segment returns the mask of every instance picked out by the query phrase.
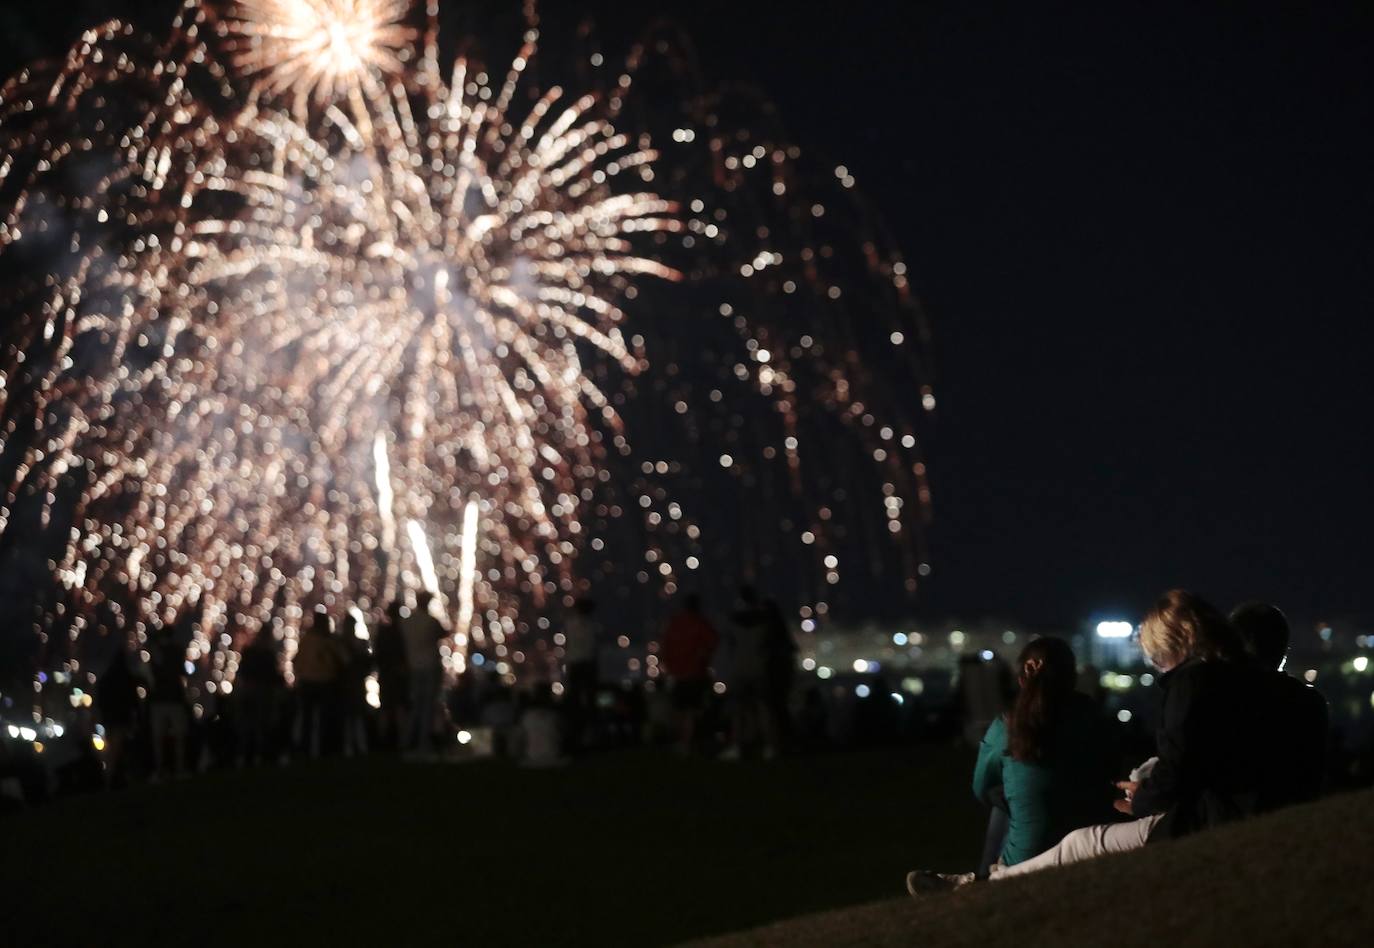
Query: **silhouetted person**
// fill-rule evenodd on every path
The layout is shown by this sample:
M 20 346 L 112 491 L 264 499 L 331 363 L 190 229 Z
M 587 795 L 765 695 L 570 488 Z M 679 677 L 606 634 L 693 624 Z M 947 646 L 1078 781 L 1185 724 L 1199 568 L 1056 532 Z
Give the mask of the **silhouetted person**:
M 1247 648 L 1263 671 L 1271 742 L 1264 750 L 1266 781 L 1262 807 L 1268 809 L 1314 800 L 1321 794 L 1324 782 L 1329 722 L 1327 702 L 1316 689 L 1283 672 L 1290 639 L 1290 630 L 1285 615 L 1275 606 L 1259 602 L 1249 602 L 1236 607 L 1229 618 L 1245 641 Z
M 762 605 L 765 628 L 766 702 L 776 736 L 775 740 L 779 748 L 787 742 L 790 736 L 791 711 L 790 702 L 797 665 L 798 648 L 781 608 L 775 600 L 769 599 Z
M 959 661 L 959 678 L 956 686 L 959 705 L 964 717 L 964 738 L 967 743 L 977 744 L 991 724 L 1010 708 L 1016 693 L 1014 679 L 1004 660 L 995 654 L 988 660 L 977 654 L 962 655 Z
M 358 622 L 352 612 L 347 612 L 344 618 L 339 638 L 339 644 L 345 656 L 345 663 L 340 676 L 340 711 L 343 734 L 343 750 L 345 757 L 368 752 L 366 684 L 373 667 L 373 658 L 364 639 L 358 637 Z
M 115 653 L 105 671 L 98 680 L 94 701 L 104 732 L 105 783 L 108 787 L 127 783 L 127 752 L 131 741 L 137 731 L 140 700 L 137 691 L 138 683 L 131 666 L 134 658 L 122 645 Z
M 1101 681 L 1101 669 L 1091 663 L 1086 663 L 1078 673 L 1076 687 L 1078 692 L 1088 697 L 1100 709 L 1105 708 L 1106 690 Z
M 422 750 L 432 739 L 434 718 L 442 681 L 442 669 L 438 647 L 445 634 L 444 627 L 431 611 L 433 595 L 425 590 L 417 593 L 415 609 L 403 619 L 401 626 L 410 678 L 411 709 L 407 747 L 412 750 Z
M 248 764 L 268 760 L 274 751 L 284 687 L 278 656 L 278 648 L 270 622 L 261 627 L 254 639 L 242 652 L 233 692 L 237 707 L 238 742 L 237 758 L 240 763 Z
M 312 757 L 318 757 L 323 749 L 328 749 L 335 734 L 338 686 L 346 658 L 332 634 L 333 623 L 324 611 L 317 609 L 305 634 L 301 636 L 293 662 L 297 700 L 301 750 Z
M 571 742 L 574 747 L 580 746 L 586 741 L 586 734 L 594 715 L 595 703 L 599 685 L 599 666 L 600 648 L 603 632 L 595 617 L 597 604 L 591 598 L 582 598 L 575 601 L 572 612 L 564 622 L 564 675 L 565 701 L 570 713 L 569 727 Z
M 172 773 L 178 777 L 185 772 L 187 738 L 190 724 L 186 689 L 185 644 L 178 642 L 171 628 L 161 627 L 149 642 L 151 681 L 148 707 L 154 778 L 166 773 L 166 752 L 171 747 Z
M 709 678 L 711 661 L 719 644 L 719 635 L 702 613 L 700 597 L 692 592 L 684 597 L 682 608 L 671 617 L 663 637 L 661 656 L 670 684 L 680 750 L 686 754 L 694 748 L 699 723 L 711 685 Z
M 409 669 L 406 658 L 405 642 L 402 630 L 402 608 L 400 602 L 394 602 L 387 608 L 385 618 L 379 627 L 374 642 L 374 656 L 377 666 L 380 709 L 380 734 L 385 746 L 399 748 L 403 741 L 403 730 L 409 714 Z
M 553 702 L 550 687 L 547 683 L 538 683 L 533 689 L 521 712 L 517 729 L 518 757 L 522 767 L 544 767 L 557 766 L 567 762 L 562 752 L 563 748 L 562 722 L 557 709 Z
M 726 759 L 736 759 L 749 747 L 762 743 L 764 756 L 773 757 L 777 748 L 777 727 L 767 700 L 769 680 L 768 618 L 753 586 L 745 585 L 740 587 L 737 607 L 732 615 L 730 644 L 731 666 L 729 691 L 732 714 L 732 742 L 722 756 Z

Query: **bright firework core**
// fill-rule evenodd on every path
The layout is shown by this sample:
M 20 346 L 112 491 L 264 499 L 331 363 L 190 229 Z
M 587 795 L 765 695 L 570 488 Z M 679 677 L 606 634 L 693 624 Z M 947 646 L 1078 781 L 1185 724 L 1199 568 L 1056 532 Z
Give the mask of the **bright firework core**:
M 910 591 L 929 570 L 919 543 L 928 497 L 914 419 L 935 406 L 919 357 L 925 331 L 901 262 L 851 195 L 854 179 L 844 167 L 808 192 L 796 149 L 731 118 L 741 99 L 667 91 L 644 49 L 586 94 L 529 79 L 540 31 L 532 20 L 508 69 L 496 73 L 471 52 L 440 67 L 436 5 L 421 50 L 402 0 L 241 0 L 221 19 L 189 0 L 168 44 L 147 44 L 121 24 L 88 35 L 65 62 L 18 77 L 0 99 L 0 266 L 15 289 L 4 301 L 0 554 L 14 558 L 24 621 L 71 630 L 51 640 L 79 651 L 90 627 L 137 637 L 195 607 L 199 654 L 230 677 L 240 642 L 265 626 L 289 640 L 312 607 L 358 608 L 374 623 L 387 603 L 426 588 L 445 611 L 459 671 L 469 644 L 547 669 L 558 662 L 549 621 L 577 595 L 618 596 L 627 631 L 637 634 L 679 589 L 714 588 L 717 609 L 736 580 L 756 579 L 804 620 L 821 620 L 840 591 L 841 570 Z M 673 103 L 633 99 L 642 84 Z
M 374 84 L 375 73 L 393 74 L 402 68 L 401 56 L 414 40 L 415 32 L 398 22 L 407 14 L 410 0 L 235 0 L 233 30 L 243 40 L 234 62 L 248 73 L 263 73 L 269 91 L 293 96 L 299 109 L 311 95 L 324 104 L 350 89 Z

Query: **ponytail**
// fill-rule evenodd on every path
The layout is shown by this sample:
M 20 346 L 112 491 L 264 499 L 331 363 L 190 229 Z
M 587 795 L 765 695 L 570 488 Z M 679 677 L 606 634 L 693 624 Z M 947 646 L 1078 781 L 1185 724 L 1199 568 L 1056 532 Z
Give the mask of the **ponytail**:
M 1043 759 L 1048 741 L 1074 689 L 1076 668 L 1074 655 L 1069 645 L 1061 639 L 1048 637 L 1035 640 L 1024 648 L 1018 660 L 1018 678 L 1020 690 L 1012 709 L 1007 716 L 1008 752 L 1013 759 L 1026 762 L 1036 762 Z

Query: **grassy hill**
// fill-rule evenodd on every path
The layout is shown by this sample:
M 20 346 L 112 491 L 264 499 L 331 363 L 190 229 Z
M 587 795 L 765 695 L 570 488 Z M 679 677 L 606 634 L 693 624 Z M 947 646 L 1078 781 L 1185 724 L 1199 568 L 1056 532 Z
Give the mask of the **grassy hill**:
M 1177 948 L 1181 946 L 1374 945 L 1374 792 L 1344 795 L 1203 835 L 1002 883 L 980 885 L 916 901 L 904 896 L 852 908 L 815 914 L 698 944 L 729 948 L 740 946 L 975 946 L 1106 945 L 1115 948 Z
M 966 790 L 971 755 L 954 748 L 914 748 L 777 761 L 721 763 L 647 752 L 597 757 L 558 771 L 530 772 L 499 762 L 416 766 L 385 758 L 219 773 L 156 787 L 79 797 L 0 818 L 0 945 L 294 945 L 306 946 L 651 945 L 734 931 L 809 912 L 866 902 L 898 891 L 911 864 L 962 865 L 976 858 L 982 815 Z

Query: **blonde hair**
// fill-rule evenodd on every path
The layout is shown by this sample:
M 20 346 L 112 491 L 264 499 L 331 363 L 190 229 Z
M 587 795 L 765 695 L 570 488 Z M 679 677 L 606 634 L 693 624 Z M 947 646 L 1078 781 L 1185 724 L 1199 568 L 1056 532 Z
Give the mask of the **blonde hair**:
M 1192 658 L 1204 660 L 1230 660 L 1240 657 L 1244 650 L 1240 636 L 1219 611 L 1200 597 L 1186 590 L 1176 589 L 1164 594 L 1145 617 L 1140 628 L 1140 643 L 1147 656 L 1155 665 L 1172 667 Z

